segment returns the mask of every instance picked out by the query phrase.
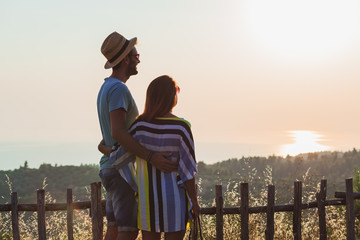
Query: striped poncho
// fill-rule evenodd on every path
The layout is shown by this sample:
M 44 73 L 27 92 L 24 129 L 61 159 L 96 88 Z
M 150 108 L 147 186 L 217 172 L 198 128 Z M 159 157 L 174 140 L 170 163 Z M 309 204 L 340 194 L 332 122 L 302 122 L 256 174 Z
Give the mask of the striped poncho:
M 197 171 L 194 150 L 194 144 L 189 122 L 179 118 L 157 118 L 149 122 L 138 120 L 134 122 L 129 131 L 132 136 L 143 146 L 152 152 L 172 153 L 168 159 L 179 163 L 177 172 L 165 173 L 158 170 L 149 163 L 144 160 L 126 152 L 122 147 L 115 148 L 111 155 L 110 159 L 115 167 L 129 184 L 138 192 L 138 228 L 142 230 L 154 232 L 172 232 L 184 230 L 189 219 L 189 209 L 192 205 L 184 187 L 183 183 L 188 180 L 193 179 Z

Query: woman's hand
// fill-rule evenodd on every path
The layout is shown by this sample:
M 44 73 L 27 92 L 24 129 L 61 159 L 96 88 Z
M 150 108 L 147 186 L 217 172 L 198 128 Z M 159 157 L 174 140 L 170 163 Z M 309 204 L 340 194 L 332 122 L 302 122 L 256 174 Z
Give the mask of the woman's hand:
M 112 148 L 111 146 L 107 146 L 106 147 L 105 142 L 103 138 L 98 145 L 98 150 L 102 153 L 107 156 L 111 156 L 110 155 Z
M 98 145 L 98 149 L 101 145 L 105 145 L 105 142 L 103 138 Z

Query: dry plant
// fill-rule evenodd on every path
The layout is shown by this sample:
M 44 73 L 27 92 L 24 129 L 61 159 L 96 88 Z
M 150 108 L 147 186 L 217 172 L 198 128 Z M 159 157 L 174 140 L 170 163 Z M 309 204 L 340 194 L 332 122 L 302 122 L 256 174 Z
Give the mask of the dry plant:
M 249 202 L 250 206 L 267 206 L 267 186 L 273 184 L 272 171 L 271 167 L 267 166 L 263 173 L 259 174 L 255 169 L 251 169 L 249 163 L 245 161 L 244 172 L 249 174 L 240 177 L 240 182 L 245 182 L 249 183 Z M 346 231 L 345 206 L 328 206 L 326 209 L 326 215 L 328 239 L 346 239 Z M 302 210 L 302 239 L 319 239 L 318 215 L 317 208 Z M 292 226 L 293 221 L 291 212 L 276 212 L 274 216 L 275 225 L 274 234 L 274 239 L 294 239 Z M 320 185 L 317 176 L 311 175 L 310 167 L 303 175 L 301 179 L 293 179 L 302 182 L 303 186 L 302 202 L 305 203 L 316 201 L 316 194 L 320 189 Z M 249 238 L 254 240 L 261 239 L 265 239 L 266 221 L 266 213 L 259 214 L 249 214 Z M 224 226 L 223 231 L 224 239 L 240 239 L 241 231 L 241 224 L 240 215 L 224 215 Z M 224 205 L 228 207 L 240 207 L 240 194 L 239 183 L 232 182 L 227 185 L 224 195 Z M 203 226 L 204 239 L 216 239 L 216 225 L 215 216 L 207 215 L 202 216 L 203 222 Z M 252 186 L 252 182 L 261 180 L 264 182 L 259 189 Z M 286 203 L 280 203 L 276 197 L 275 202 L 276 205 L 283 204 L 293 204 L 293 199 Z M 360 224 L 356 219 L 355 227 L 358 234 L 360 231 Z M 215 202 L 207 206 L 203 205 L 200 207 L 215 207 Z M 280 194 L 277 189 L 275 196 Z M 221 183 L 221 179 L 217 181 Z
M 245 182 L 249 183 L 249 196 L 250 206 L 267 206 L 267 186 L 273 183 L 272 170 L 268 165 L 263 173 L 258 173 L 255 168 L 251 168 L 249 162 L 245 162 L 240 181 L 232 181 L 227 184 L 223 199 L 226 207 L 240 207 L 240 182 Z M 346 239 L 346 231 L 345 206 L 326 206 L 326 215 L 328 239 Z M 48 239 L 67 239 L 66 220 L 66 211 L 46 212 L 47 236 Z M 317 208 L 302 210 L 302 239 L 319 239 L 318 217 Z M 87 210 L 74 210 L 74 239 L 92 239 L 91 230 L 91 219 Z M 274 234 L 274 239 L 293 239 L 292 224 L 292 212 L 277 212 L 274 216 L 275 225 Z M 37 212 L 31 214 L 23 212 L 19 212 L 19 226 L 21 239 L 34 239 L 38 238 L 37 227 Z M 299 180 L 303 182 L 303 188 L 302 203 L 312 202 L 316 200 L 316 193 L 319 191 L 320 185 L 316 176 L 312 176 L 309 168 Z M 266 214 L 249 214 L 249 239 L 265 239 L 266 221 Z M 240 214 L 224 215 L 224 226 L 223 231 L 224 239 L 240 239 L 241 229 L 241 225 Z M 201 215 L 203 239 L 216 239 L 216 220 L 214 215 Z M 0 239 L 12 239 L 11 222 L 11 216 L 10 212 L 0 213 Z M 10 194 L 2 198 L 7 199 L 11 199 L 10 195 L 12 191 L 10 179 L 6 176 Z M 46 194 L 46 203 L 52 203 L 56 202 L 47 191 Z M 215 200 L 207 205 L 202 203 L 200 198 L 200 203 L 202 208 L 215 206 Z M 204 190 L 201 185 L 202 180 L 198 179 L 198 191 L 200 194 Z M 282 204 L 293 204 L 293 199 L 285 203 L 280 203 L 276 197 L 275 202 L 277 205 Z M 355 226 L 358 235 L 360 231 L 360 224 L 357 218 Z M 254 182 L 262 181 L 261 187 L 255 187 Z M 275 196 L 281 196 L 282 193 L 277 190 Z M 43 180 L 43 190 L 46 186 L 46 179 Z M 218 176 L 217 184 L 221 184 L 221 178 Z M 104 224 L 104 231 L 106 231 L 106 221 Z M 188 237 L 190 231 L 187 231 L 186 238 Z M 137 239 L 141 239 L 140 233 Z
M 67 236 L 66 211 L 54 211 L 50 212 L 46 212 L 46 235 L 48 240 L 57 240 L 68 239 Z M 38 239 L 37 213 L 19 212 L 19 222 L 20 238 L 27 240 Z M 74 210 L 74 239 L 92 239 L 91 226 L 91 219 L 88 210 Z M 0 215 L 0 239 L 10 240 L 12 239 L 11 212 L 2 212 Z M 7 199 L 9 204 L 11 197 L 12 187 L 11 182 L 8 176 L 6 176 L 7 180 L 6 181 L 9 187 L 9 196 L 2 196 L 2 198 Z M 46 203 L 56 203 L 49 192 L 45 192 L 45 197 Z M 42 185 L 42 189 L 46 189 L 46 178 L 45 178 Z

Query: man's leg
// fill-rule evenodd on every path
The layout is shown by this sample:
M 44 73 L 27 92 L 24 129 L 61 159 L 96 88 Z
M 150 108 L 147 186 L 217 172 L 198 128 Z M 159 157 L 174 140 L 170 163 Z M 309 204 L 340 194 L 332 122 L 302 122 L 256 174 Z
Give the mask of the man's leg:
M 138 234 L 137 223 L 137 202 L 134 191 L 131 187 L 121 176 L 117 170 L 113 169 L 107 171 L 107 184 L 105 187 L 111 199 L 112 206 L 108 208 L 113 211 L 114 219 L 116 223 L 117 229 L 117 240 L 135 240 Z
M 185 234 L 185 230 L 181 230 L 183 231 L 173 232 L 169 232 L 165 233 L 165 240 L 181 240 L 183 239 Z
M 118 232 L 117 239 L 118 240 L 135 240 L 137 237 L 138 233 L 137 229 L 136 231 L 122 231 Z
M 142 230 L 142 239 L 145 240 L 160 240 L 161 238 L 161 233 L 159 232 L 151 232 Z
M 117 226 L 108 226 L 107 229 L 105 237 L 105 240 L 113 240 L 117 239 L 118 233 Z
M 118 231 L 114 214 L 113 208 L 113 204 L 111 198 L 111 192 L 108 191 L 110 183 L 109 178 L 113 173 L 113 171 L 108 169 L 104 169 L 100 171 L 99 175 L 101 179 L 102 183 L 106 190 L 107 194 L 106 204 L 105 211 L 106 209 L 107 226 L 107 230 L 105 236 L 105 240 L 113 240 L 117 239 Z

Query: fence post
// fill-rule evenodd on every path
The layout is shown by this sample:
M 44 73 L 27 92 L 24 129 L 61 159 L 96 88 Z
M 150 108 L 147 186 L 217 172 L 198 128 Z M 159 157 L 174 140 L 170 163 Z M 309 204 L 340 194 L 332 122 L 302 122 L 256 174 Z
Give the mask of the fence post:
M 69 240 L 73 240 L 74 239 L 73 234 L 73 208 L 72 204 L 73 202 L 73 198 L 72 189 L 67 189 L 67 228 L 68 238 Z
M 327 239 L 326 222 L 326 215 L 325 208 L 326 200 L 327 184 L 327 180 L 323 179 L 324 180 L 321 180 L 320 190 L 318 194 L 317 194 L 318 216 L 319 214 L 319 224 L 320 240 L 325 240 Z
M 354 205 L 353 186 L 353 182 L 352 178 L 348 178 L 350 179 L 346 179 L 346 215 L 347 235 L 347 240 L 355 240 L 355 222 Z
M 43 189 L 41 189 L 37 191 L 37 204 L 38 230 L 39 240 L 46 240 L 46 230 L 45 211 L 45 190 Z
M 97 203 L 98 209 L 98 224 L 100 235 L 100 239 L 103 239 L 103 221 L 102 204 L 101 202 L 102 198 L 102 187 L 101 182 L 98 182 L 97 185 L 97 199 L 98 205 Z
M 249 196 L 248 183 L 241 183 L 241 204 L 240 208 L 241 216 L 241 239 L 244 240 L 248 240 L 249 238 Z
M 222 189 L 222 185 L 217 185 L 215 186 L 216 194 L 216 239 L 219 240 L 223 240 L 223 202 Z
M 266 237 L 266 240 L 273 240 L 274 236 L 274 214 L 275 196 L 275 186 L 273 185 L 269 185 L 268 188 L 267 208 L 267 224 L 265 233 Z
M 92 226 L 92 230 L 93 240 L 98 240 L 102 239 L 102 231 L 101 226 L 99 222 L 100 217 L 99 216 L 100 213 L 102 219 L 101 205 L 101 201 L 99 203 L 99 196 L 98 183 L 94 182 L 95 183 L 91 183 L 91 212 Z M 101 195 L 100 198 L 101 199 Z M 100 208 L 100 212 L 99 210 Z
M 16 240 L 20 240 L 19 226 L 18 217 L 18 203 L 17 192 L 13 192 L 11 195 L 11 211 L 12 225 L 13 239 Z
M 301 215 L 302 207 L 301 209 L 302 201 L 302 182 L 300 181 L 296 181 L 298 182 L 294 182 L 294 201 L 293 220 L 293 229 L 294 239 L 296 240 L 300 240 L 301 238 Z

